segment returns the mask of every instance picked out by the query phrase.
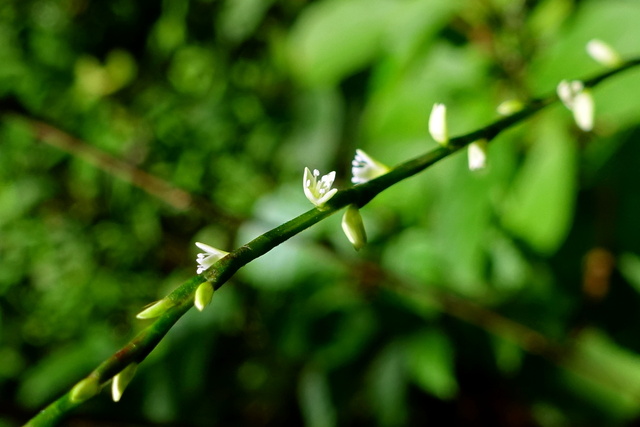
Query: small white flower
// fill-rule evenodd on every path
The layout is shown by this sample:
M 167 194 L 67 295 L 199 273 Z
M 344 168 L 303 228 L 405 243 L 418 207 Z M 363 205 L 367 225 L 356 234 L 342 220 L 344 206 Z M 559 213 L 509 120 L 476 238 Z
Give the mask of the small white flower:
M 352 162 L 352 183 L 357 184 L 365 183 L 387 173 L 390 169 L 385 165 L 379 162 L 371 157 L 363 151 L 359 149 L 356 149 L 356 154 L 354 159 Z
M 557 92 L 560 99 L 567 108 L 573 112 L 574 119 L 579 128 L 585 131 L 592 131 L 595 112 L 595 104 L 590 89 L 584 88 L 584 84 L 580 81 L 570 81 L 562 80 L 557 87 Z
M 587 43 L 586 48 L 588 54 L 596 61 L 611 68 L 619 66 L 623 61 L 619 54 L 608 44 L 598 39 L 592 39 Z
M 367 238 L 363 222 L 359 210 L 355 205 L 352 204 L 347 207 L 342 219 L 342 228 L 346 236 L 357 251 L 366 244 Z
M 336 175 L 335 171 L 333 171 L 328 174 L 323 176 L 318 180 L 320 173 L 317 169 L 314 169 L 313 174 L 309 169 L 305 167 L 303 178 L 303 187 L 305 195 L 312 203 L 318 207 L 320 207 L 330 199 L 337 193 L 338 189 L 331 189 Z
M 203 243 L 197 242 L 194 244 L 199 248 L 206 252 L 197 254 L 197 261 L 198 265 L 197 270 L 197 274 L 201 274 L 203 272 L 208 269 L 219 260 L 229 253 L 212 247 Z
M 576 97 L 580 92 L 584 90 L 584 86 L 582 82 L 577 80 L 572 81 L 562 80 L 558 85 L 557 89 L 557 93 L 560 99 L 567 108 L 571 110 L 573 109 L 574 103 Z
M 208 282 L 203 282 L 205 283 L 200 284 L 196 290 L 194 298 L 194 305 L 199 311 L 203 311 L 203 310 L 211 301 L 214 293 L 214 289 L 212 284 Z
M 446 117 L 446 106 L 441 103 L 436 103 L 433 107 L 429 120 L 429 131 L 433 139 L 441 145 L 445 147 L 447 146 L 449 139 L 447 122 Z

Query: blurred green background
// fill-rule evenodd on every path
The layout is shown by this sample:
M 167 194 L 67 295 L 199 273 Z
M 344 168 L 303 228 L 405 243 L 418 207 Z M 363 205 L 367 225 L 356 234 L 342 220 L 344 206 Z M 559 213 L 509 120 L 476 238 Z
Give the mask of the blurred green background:
M 358 147 L 391 166 L 436 147 L 425 129 L 433 102 L 447 103 L 452 135 L 470 132 L 498 118 L 495 108 L 501 101 L 551 94 L 561 79 L 586 77 L 603 70 L 583 50 L 590 38 L 604 39 L 628 58 L 640 53 L 640 4 L 631 0 L 167 0 L 161 1 L 1 0 L 0 13 L 0 427 L 21 425 L 149 323 L 133 317 L 144 305 L 163 296 L 195 273 L 195 240 L 229 250 L 311 208 L 301 189 L 303 167 L 338 171 L 337 188 L 348 188 L 352 153 Z M 192 426 L 333 425 L 569 426 L 640 425 L 640 195 L 638 188 L 640 72 L 632 70 L 596 88 L 596 130 L 580 133 L 565 107 L 556 105 L 501 135 L 489 148 L 489 168 L 470 174 L 462 152 L 382 194 L 362 210 L 371 243 L 357 254 L 341 232 L 339 214 L 311 228 L 240 271 L 215 297 L 207 311 L 187 313 L 146 361 L 117 405 L 106 391 L 71 414 L 64 425 Z

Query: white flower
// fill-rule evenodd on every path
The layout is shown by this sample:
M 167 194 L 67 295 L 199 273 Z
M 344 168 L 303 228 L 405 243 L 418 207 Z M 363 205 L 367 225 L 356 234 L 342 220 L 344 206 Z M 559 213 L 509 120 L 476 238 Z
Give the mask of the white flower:
M 573 111 L 574 119 L 579 128 L 585 131 L 590 131 L 593 127 L 595 108 L 593 97 L 590 90 L 584 87 L 584 84 L 580 81 L 570 81 L 562 80 L 557 87 L 557 92 L 560 99 L 568 109 Z
M 358 250 L 366 244 L 367 238 L 363 222 L 359 210 L 355 205 L 352 204 L 347 207 L 342 219 L 342 228 L 345 234 L 356 250 Z
M 429 120 L 429 131 L 433 139 L 441 145 L 445 147 L 447 146 L 449 140 L 448 129 L 446 118 L 446 106 L 441 103 L 436 103 L 433 107 Z
M 377 161 L 368 155 L 363 151 L 359 149 L 356 149 L 356 154 L 354 159 L 352 162 L 352 183 L 357 184 L 365 183 L 387 173 L 390 169 L 385 165 Z
M 488 143 L 486 139 L 480 139 L 482 140 L 475 141 L 468 146 L 468 166 L 471 171 L 482 169 L 486 167 L 487 155 L 487 149 Z
M 592 39 L 587 43 L 586 48 L 588 54 L 596 61 L 606 66 L 611 67 L 617 67 L 623 62 L 620 56 L 611 46 L 604 42 L 600 40 L 596 39 Z
M 137 367 L 137 363 L 133 362 L 126 367 L 119 373 L 114 376 L 112 382 L 112 398 L 114 402 L 118 402 L 120 400 L 123 393 L 135 374 Z
M 203 311 L 203 310 L 211 301 L 214 293 L 214 289 L 212 284 L 208 282 L 203 282 L 205 283 L 200 284 L 196 290 L 194 300 L 194 305 L 199 311 Z
M 206 252 L 197 254 L 197 264 L 198 262 L 197 274 L 200 274 L 209 268 L 219 260 L 229 253 L 212 247 L 203 243 L 197 242 L 194 244 L 199 248 Z
M 312 174 L 309 168 L 305 167 L 303 179 L 303 187 L 305 195 L 312 203 L 318 207 L 320 207 L 335 195 L 338 190 L 336 189 L 330 189 L 334 181 L 336 173 L 333 171 L 326 175 L 322 176 L 320 180 L 317 180 L 321 173 L 315 168 Z

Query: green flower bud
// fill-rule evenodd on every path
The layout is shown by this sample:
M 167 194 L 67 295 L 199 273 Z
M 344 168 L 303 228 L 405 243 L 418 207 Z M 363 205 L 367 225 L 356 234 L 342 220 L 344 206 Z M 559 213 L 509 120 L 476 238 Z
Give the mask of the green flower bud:
M 194 300 L 194 305 L 199 311 L 203 311 L 203 310 L 211 301 L 214 293 L 214 289 L 212 284 L 208 282 L 203 282 L 205 283 L 200 284 L 196 290 Z
M 139 319 L 148 319 L 158 317 L 165 313 L 168 309 L 174 306 L 174 302 L 167 298 L 164 298 L 156 302 L 147 305 L 144 310 L 137 314 L 136 317 Z
M 342 228 L 345 234 L 356 250 L 358 250 L 366 244 L 367 238 L 362 218 L 357 207 L 352 204 L 347 207 L 342 219 Z
M 133 362 L 123 369 L 121 372 L 114 376 L 112 383 L 112 398 L 114 402 L 118 402 L 120 399 L 124 391 L 134 376 L 137 368 L 137 363 Z
M 97 378 L 93 376 L 89 376 L 76 384 L 72 389 L 70 393 L 70 400 L 75 403 L 80 403 L 85 401 L 93 397 L 99 393 L 100 389 L 100 385 Z

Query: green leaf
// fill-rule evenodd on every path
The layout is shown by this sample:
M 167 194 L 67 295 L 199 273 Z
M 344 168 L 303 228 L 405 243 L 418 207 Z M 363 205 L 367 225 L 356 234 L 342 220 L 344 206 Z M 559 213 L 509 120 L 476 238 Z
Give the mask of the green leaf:
M 640 257 L 634 254 L 630 253 L 624 253 L 619 257 L 618 264 L 620 270 L 623 276 L 633 287 L 636 291 L 640 293 Z
M 454 370 L 453 351 L 452 345 L 446 335 L 436 330 L 429 330 L 413 336 L 406 341 L 406 354 L 410 376 L 417 385 L 427 392 L 441 399 L 451 399 L 456 395 L 458 388 Z
M 403 364 L 402 349 L 396 344 L 391 344 L 384 349 L 376 358 L 373 362 L 369 374 L 369 386 L 367 390 L 370 396 L 372 409 L 376 416 L 379 425 L 384 426 L 392 426 L 405 425 L 407 416 L 406 391 L 406 379 Z
M 534 249 L 541 253 L 553 253 L 563 241 L 569 229 L 573 214 L 576 183 L 576 150 L 574 142 L 568 136 L 563 125 L 548 116 L 538 123 L 535 141 L 527 155 L 523 165 L 515 179 L 502 213 L 503 225 L 514 234 L 525 241 Z
M 386 29 L 388 15 L 394 8 L 394 3 L 387 0 L 329 0 L 308 6 L 296 23 L 291 33 L 289 43 L 289 55 L 292 69 L 298 78 L 304 83 L 311 85 L 331 85 L 368 64 L 380 52 L 383 33 Z
M 577 339 L 574 350 L 571 357 L 565 361 L 564 365 L 568 367 L 573 375 L 568 375 L 564 378 L 568 383 L 568 387 L 596 407 L 615 417 L 626 420 L 636 417 L 640 412 L 637 395 L 640 388 L 640 357 L 636 354 L 619 346 L 604 333 L 597 330 L 584 330 Z
M 336 416 L 335 409 L 331 400 L 329 385 L 326 376 L 324 372 L 309 367 L 300 374 L 298 396 L 303 417 L 307 427 L 327 427 L 336 425 Z

